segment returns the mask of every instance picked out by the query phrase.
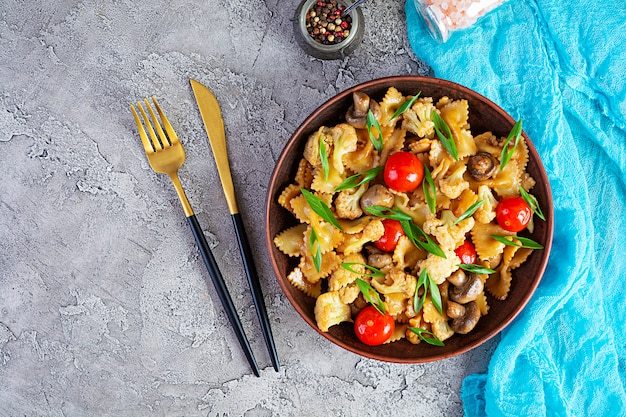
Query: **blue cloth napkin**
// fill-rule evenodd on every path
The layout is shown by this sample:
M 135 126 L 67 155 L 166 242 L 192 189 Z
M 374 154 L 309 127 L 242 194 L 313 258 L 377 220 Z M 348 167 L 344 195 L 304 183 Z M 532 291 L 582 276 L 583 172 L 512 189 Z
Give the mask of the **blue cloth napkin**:
M 622 0 L 593 1 L 589 0 L 511 0 L 485 16 L 472 28 L 455 33 L 446 44 L 438 44 L 429 37 L 412 1 L 408 0 L 405 7 L 409 40 L 416 54 L 432 66 L 435 76 L 457 82 L 475 90 L 497 103 L 516 119 L 522 118 L 524 128 L 539 152 L 549 177 L 553 193 L 555 228 L 553 247 L 546 272 L 535 294 L 521 315 L 503 332 L 485 375 L 470 375 L 464 381 L 461 394 L 466 416 L 626 416 L 626 142 L 626 2 Z

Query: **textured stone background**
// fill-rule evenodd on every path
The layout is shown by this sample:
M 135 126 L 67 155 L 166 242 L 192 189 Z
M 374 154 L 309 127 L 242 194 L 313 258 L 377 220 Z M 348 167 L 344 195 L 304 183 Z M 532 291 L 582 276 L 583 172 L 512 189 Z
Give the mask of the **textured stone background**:
M 459 416 L 462 412 L 458 389 L 466 374 L 484 370 L 495 341 L 464 355 L 436 363 L 410 366 L 369 361 L 336 347 L 313 331 L 292 309 L 272 275 L 263 241 L 263 211 L 266 187 L 274 164 L 288 136 L 314 108 L 343 89 L 377 77 L 400 74 L 429 74 L 429 68 L 409 49 L 402 1 L 371 0 L 365 4 L 366 34 L 359 49 L 342 61 L 319 61 L 304 54 L 294 43 L 290 19 L 298 2 L 273 0 L 139 1 L 123 0 L 0 1 L 0 415 L 76 416 L 80 415 L 249 416 Z M 169 178 L 153 174 L 145 158 L 128 105 L 136 99 L 155 94 L 184 143 L 188 156 L 180 176 L 223 272 L 262 369 L 262 378 L 253 377 L 210 284 Z M 222 104 L 235 186 L 260 273 L 282 367 L 280 374 L 274 371 L 265 350 L 213 159 L 188 81 L 190 76 L 210 86 Z

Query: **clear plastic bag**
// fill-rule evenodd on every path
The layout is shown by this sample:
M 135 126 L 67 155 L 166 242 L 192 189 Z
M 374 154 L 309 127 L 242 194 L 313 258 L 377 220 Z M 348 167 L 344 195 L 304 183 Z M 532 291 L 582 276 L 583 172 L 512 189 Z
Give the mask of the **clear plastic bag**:
M 482 16 L 506 2 L 508 0 L 414 0 L 415 6 L 418 12 L 424 20 L 431 35 L 437 41 L 442 43 L 448 40 L 453 31 L 467 28 L 473 25 Z

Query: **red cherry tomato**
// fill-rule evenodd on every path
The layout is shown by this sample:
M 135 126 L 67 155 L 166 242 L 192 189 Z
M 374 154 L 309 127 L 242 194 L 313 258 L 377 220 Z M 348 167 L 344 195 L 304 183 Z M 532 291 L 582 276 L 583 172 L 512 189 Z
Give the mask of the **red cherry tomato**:
M 372 346 L 376 346 L 381 344 L 388 340 L 395 328 L 395 320 L 388 314 L 383 316 L 373 305 L 369 305 L 360 311 L 355 320 L 354 329 L 359 340 L 365 344 Z
M 413 154 L 409 152 L 397 152 L 389 156 L 384 169 L 384 180 L 387 186 L 392 189 L 399 192 L 408 192 L 413 190 L 419 186 L 423 178 L 424 172 L 424 168 L 422 162 Z
M 498 224 L 504 229 L 511 232 L 518 232 L 526 228 L 532 217 L 532 212 L 528 204 L 520 197 L 515 196 L 511 197 L 505 197 L 499 202 L 496 208 L 496 219 Z
M 474 246 L 472 242 L 468 240 L 465 240 L 464 243 L 455 249 L 455 253 L 460 259 L 463 264 L 474 264 L 476 261 L 476 251 Z
M 374 242 L 375 246 L 379 249 L 386 252 L 393 252 L 397 245 L 398 241 L 401 236 L 405 234 L 401 224 L 398 220 L 390 219 L 383 219 L 382 223 L 384 227 L 384 234 L 381 238 Z

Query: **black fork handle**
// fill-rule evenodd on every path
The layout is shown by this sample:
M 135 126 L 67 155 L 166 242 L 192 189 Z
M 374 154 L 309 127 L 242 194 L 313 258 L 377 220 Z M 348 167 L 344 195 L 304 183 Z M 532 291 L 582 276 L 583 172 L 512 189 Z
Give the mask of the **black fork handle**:
M 247 359 L 255 375 L 260 377 L 260 372 L 242 325 L 232 300 L 217 264 L 195 215 L 187 216 L 187 219 L 205 264 L 224 309 Z

